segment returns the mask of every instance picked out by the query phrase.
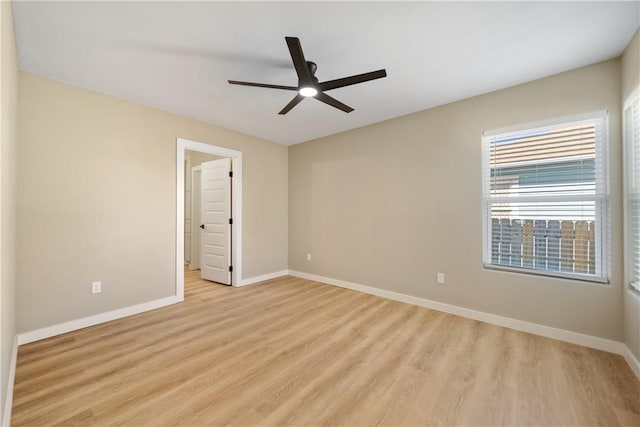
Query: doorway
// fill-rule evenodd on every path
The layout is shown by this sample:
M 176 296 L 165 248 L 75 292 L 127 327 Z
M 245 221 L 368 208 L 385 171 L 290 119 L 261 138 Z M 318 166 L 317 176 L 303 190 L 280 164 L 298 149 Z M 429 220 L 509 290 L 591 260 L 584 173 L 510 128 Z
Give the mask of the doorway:
M 230 166 L 230 159 L 216 155 L 188 150 L 186 150 L 185 155 L 185 232 L 185 246 L 184 259 L 188 270 L 192 271 L 201 269 L 201 239 L 203 231 L 201 227 L 203 223 L 201 220 L 202 207 L 201 200 L 202 190 L 201 185 L 203 176 L 201 172 L 203 167 L 213 161 L 223 161 Z M 228 188 L 226 189 L 224 210 L 231 211 L 231 193 L 230 182 Z M 227 237 L 226 242 L 227 249 L 231 247 L 231 243 Z M 230 280 L 225 280 L 224 284 L 230 284 Z M 206 276 L 202 278 L 210 280 Z M 233 217 L 230 213 L 229 218 Z M 229 264 L 224 268 L 228 268 Z
M 230 159 L 231 167 L 233 171 L 233 184 L 231 190 L 231 209 L 233 213 L 231 240 L 231 286 L 241 286 L 242 270 L 242 152 L 226 148 L 178 138 L 176 162 L 177 169 L 176 178 L 176 190 L 177 196 L 176 215 L 176 294 L 182 301 L 184 297 L 184 282 L 185 260 L 187 256 L 193 257 L 191 241 L 193 240 L 194 232 L 193 209 L 186 207 L 186 197 L 189 196 L 189 207 L 193 196 L 193 186 L 189 186 L 189 195 L 186 189 L 187 173 L 191 177 L 191 166 L 189 152 L 206 154 Z M 189 243 L 191 248 L 186 250 L 185 242 Z M 186 218 L 185 211 L 190 211 L 190 217 Z
M 188 270 L 200 270 L 201 254 L 200 250 L 201 240 L 199 230 L 200 219 L 201 215 L 200 211 L 201 201 L 200 203 L 201 181 L 201 165 L 191 167 L 191 183 L 185 187 L 191 189 L 191 194 L 187 195 L 189 191 L 188 189 L 185 194 L 185 260 L 188 264 Z M 190 219 L 186 218 L 187 206 L 191 206 Z M 186 235 L 188 229 L 190 229 L 188 240 Z M 190 197 L 190 202 L 186 199 Z M 187 178 L 189 173 L 187 169 Z M 190 163 L 186 162 L 187 166 Z

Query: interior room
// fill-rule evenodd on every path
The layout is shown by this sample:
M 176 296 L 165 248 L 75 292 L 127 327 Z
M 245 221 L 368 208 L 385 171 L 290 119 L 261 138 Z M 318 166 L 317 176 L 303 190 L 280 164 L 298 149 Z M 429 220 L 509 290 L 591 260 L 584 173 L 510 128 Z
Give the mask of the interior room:
M 539 2 L 306 2 L 41 2 L 1 0 L 0 79 L 0 418 L 2 426 L 89 425 L 438 425 L 639 426 L 640 415 L 640 1 Z

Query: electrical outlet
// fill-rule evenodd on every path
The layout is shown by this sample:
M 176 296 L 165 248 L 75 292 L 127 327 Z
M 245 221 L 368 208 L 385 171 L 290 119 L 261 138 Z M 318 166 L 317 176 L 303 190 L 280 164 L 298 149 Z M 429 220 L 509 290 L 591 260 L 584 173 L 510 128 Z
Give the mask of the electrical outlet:
M 307 253 L 306 257 L 307 261 L 311 261 L 311 253 Z
M 443 273 L 438 272 L 437 275 L 437 283 L 440 284 L 444 284 L 445 282 L 445 274 Z
M 102 293 L 101 292 L 101 281 L 95 281 L 91 283 L 92 294 Z

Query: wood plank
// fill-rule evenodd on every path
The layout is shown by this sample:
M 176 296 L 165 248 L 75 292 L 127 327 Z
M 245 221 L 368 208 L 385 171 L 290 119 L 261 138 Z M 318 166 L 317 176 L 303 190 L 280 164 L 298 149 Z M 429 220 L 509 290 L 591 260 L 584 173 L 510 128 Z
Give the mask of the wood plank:
M 549 220 L 547 226 L 547 270 L 558 271 L 560 268 L 560 222 L 557 220 Z
M 311 281 L 289 277 L 270 280 L 256 286 L 233 288 L 201 281 L 194 270 L 185 274 L 185 302 L 30 344 L 19 348 L 12 421 L 13 426 L 81 425 L 85 426 L 132 425 L 157 427 L 179 425 L 598 425 L 638 424 L 640 420 L 640 385 L 622 357 Z
M 522 220 L 513 220 L 511 223 L 511 230 L 510 228 L 511 236 L 510 248 L 511 250 L 511 266 L 520 267 L 522 266 Z
M 532 219 L 528 219 L 524 221 L 523 228 L 523 265 L 526 267 L 533 267 L 534 253 L 534 223 Z
M 545 270 L 547 265 L 547 220 L 535 220 L 534 230 L 535 252 L 535 268 Z
M 501 239 L 500 232 L 501 234 L 500 224 L 500 219 L 496 218 L 491 218 L 491 262 L 495 265 L 499 264 L 500 258 L 500 244 Z
M 561 233 L 560 237 L 561 241 L 560 255 L 561 259 L 561 270 L 567 272 L 574 272 L 574 242 L 575 238 L 574 229 L 574 222 L 571 220 L 565 220 L 561 222 Z
M 582 221 L 576 221 L 575 228 L 575 271 L 581 273 L 588 273 L 589 255 L 589 249 L 588 245 L 589 239 L 588 222 L 580 220 Z
M 504 218 L 500 220 L 501 231 L 500 248 L 500 265 L 511 265 L 511 222 L 508 218 Z

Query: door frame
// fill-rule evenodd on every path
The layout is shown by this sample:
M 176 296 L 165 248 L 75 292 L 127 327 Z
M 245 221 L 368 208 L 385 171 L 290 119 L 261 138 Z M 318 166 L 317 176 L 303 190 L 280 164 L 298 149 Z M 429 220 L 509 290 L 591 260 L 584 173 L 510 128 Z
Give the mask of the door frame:
M 177 137 L 176 150 L 176 274 L 176 295 L 182 302 L 184 298 L 184 236 L 185 170 L 185 151 L 189 150 L 231 158 L 233 175 L 232 192 L 232 215 L 233 219 L 231 263 L 233 270 L 231 280 L 233 287 L 241 285 L 242 270 L 242 152 L 223 147 L 203 143 Z

